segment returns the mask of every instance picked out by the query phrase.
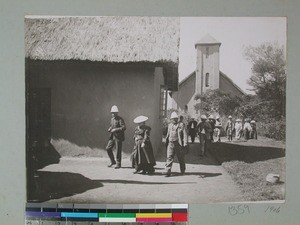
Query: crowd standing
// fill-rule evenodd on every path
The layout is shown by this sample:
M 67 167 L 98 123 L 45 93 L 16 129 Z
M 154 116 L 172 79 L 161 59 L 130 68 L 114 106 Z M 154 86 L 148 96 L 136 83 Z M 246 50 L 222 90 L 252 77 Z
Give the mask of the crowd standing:
M 197 135 L 200 143 L 199 156 L 201 157 L 205 157 L 210 144 L 214 142 L 221 142 L 221 137 L 222 124 L 219 114 L 215 117 L 211 114 L 207 119 L 207 115 L 201 114 L 199 123 L 194 117 L 186 121 L 185 121 L 183 115 L 179 116 L 176 112 L 172 112 L 168 126 L 166 138 L 166 145 L 167 151 L 165 167 L 163 174 L 167 177 L 171 176 L 171 171 L 175 156 L 177 157 L 180 167 L 181 175 L 185 174 L 186 167 L 185 162 L 185 156 L 188 152 L 188 137 L 189 135 L 193 144 Z M 133 123 L 137 124 L 133 134 L 134 144 L 133 151 L 131 155 L 132 165 L 134 169 L 134 174 L 138 173 L 152 175 L 155 171 L 154 167 L 156 163 L 150 137 L 151 127 L 145 124 L 149 117 L 141 115 L 134 119 Z M 108 130 L 110 134 L 106 148 L 110 161 L 109 167 L 116 166 L 113 168 L 117 169 L 121 168 L 122 152 L 122 143 L 125 139 L 124 131 L 127 129 L 123 118 L 119 116 L 119 112 L 118 107 L 114 105 L 111 109 L 111 114 L 112 116 Z M 244 119 L 244 124 L 240 118 L 237 118 L 234 123 L 232 116 L 229 114 L 225 129 L 226 134 L 229 142 L 233 141 L 234 133 L 236 140 L 240 140 L 243 136 L 245 141 L 249 139 L 257 139 L 257 135 L 256 122 L 248 118 Z M 115 158 L 112 149 L 115 148 L 117 153 Z

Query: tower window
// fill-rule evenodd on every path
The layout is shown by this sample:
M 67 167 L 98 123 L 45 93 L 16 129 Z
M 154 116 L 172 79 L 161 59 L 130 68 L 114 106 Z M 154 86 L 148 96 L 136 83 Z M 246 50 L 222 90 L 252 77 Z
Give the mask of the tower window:
M 208 58 L 209 54 L 209 47 L 206 47 L 206 58 Z
M 205 78 L 205 86 L 208 87 L 209 87 L 209 73 L 206 73 Z

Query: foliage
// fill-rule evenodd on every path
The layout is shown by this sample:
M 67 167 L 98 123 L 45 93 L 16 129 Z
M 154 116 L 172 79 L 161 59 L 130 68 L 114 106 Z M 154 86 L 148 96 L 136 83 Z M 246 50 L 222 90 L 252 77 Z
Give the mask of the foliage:
M 286 64 L 285 56 L 283 47 L 276 44 L 266 43 L 255 47 L 251 46 L 247 47 L 245 51 L 245 55 L 246 59 L 252 62 L 252 75 L 248 81 L 248 83 L 253 89 L 260 101 L 268 105 L 269 113 L 272 118 L 280 119 L 283 116 L 285 116 L 286 92 L 286 72 L 285 68 Z
M 201 111 L 202 113 L 210 115 L 211 114 L 215 114 L 216 112 L 222 116 L 232 114 L 234 111 L 234 109 L 240 106 L 241 99 L 237 97 L 234 97 L 230 96 L 230 94 L 222 92 L 221 91 L 217 89 L 218 90 L 209 90 L 202 94 L 198 94 L 195 96 L 195 100 L 200 100 L 200 102 L 195 105 L 195 109 Z
M 268 123 L 262 124 L 262 126 L 260 129 L 260 133 L 264 136 L 269 138 L 273 138 L 277 140 L 285 140 L 286 136 L 286 122 L 284 119 L 280 119 L 282 120 L 270 122 Z

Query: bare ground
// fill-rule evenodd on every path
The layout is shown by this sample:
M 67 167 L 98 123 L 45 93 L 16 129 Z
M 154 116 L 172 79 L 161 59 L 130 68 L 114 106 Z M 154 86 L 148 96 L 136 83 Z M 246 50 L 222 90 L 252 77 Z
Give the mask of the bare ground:
M 186 157 L 187 167 L 185 176 L 179 175 L 179 163 L 174 163 L 171 177 L 165 177 L 161 174 L 164 170 L 164 161 L 166 156 L 163 153 L 157 160 L 156 171 L 154 175 L 149 175 L 133 174 L 130 161 L 127 157 L 123 160 L 121 169 L 107 168 L 109 162 L 107 158 L 85 158 L 63 157 L 58 164 L 51 164 L 39 170 L 36 183 L 37 189 L 34 196 L 40 201 L 71 202 L 82 203 L 86 202 L 91 203 L 176 203 L 203 203 L 244 201 L 244 197 L 238 187 L 221 165 L 218 164 L 211 155 L 202 159 L 198 155 L 199 143 L 190 144 L 190 150 Z

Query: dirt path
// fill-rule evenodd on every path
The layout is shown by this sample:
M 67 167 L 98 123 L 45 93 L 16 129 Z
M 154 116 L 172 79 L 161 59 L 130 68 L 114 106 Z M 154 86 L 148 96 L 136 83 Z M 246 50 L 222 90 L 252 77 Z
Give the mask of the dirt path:
M 157 160 L 156 171 L 153 176 L 137 174 L 133 174 L 133 169 L 130 167 L 131 163 L 128 158 L 123 160 L 121 169 L 107 168 L 108 159 L 104 158 L 61 158 L 60 163 L 47 166 L 39 171 L 39 189 L 41 198 L 46 201 L 65 202 L 77 202 L 82 203 L 84 202 L 119 203 L 196 203 L 244 201 L 238 188 L 234 183 L 231 178 L 219 164 L 210 156 L 201 160 L 197 153 L 200 144 L 196 143 L 190 145 L 190 150 L 186 157 L 187 167 L 185 176 L 179 175 L 179 163 L 174 163 L 172 170 L 173 173 L 171 177 L 165 177 L 161 174 L 164 170 L 164 157 Z

